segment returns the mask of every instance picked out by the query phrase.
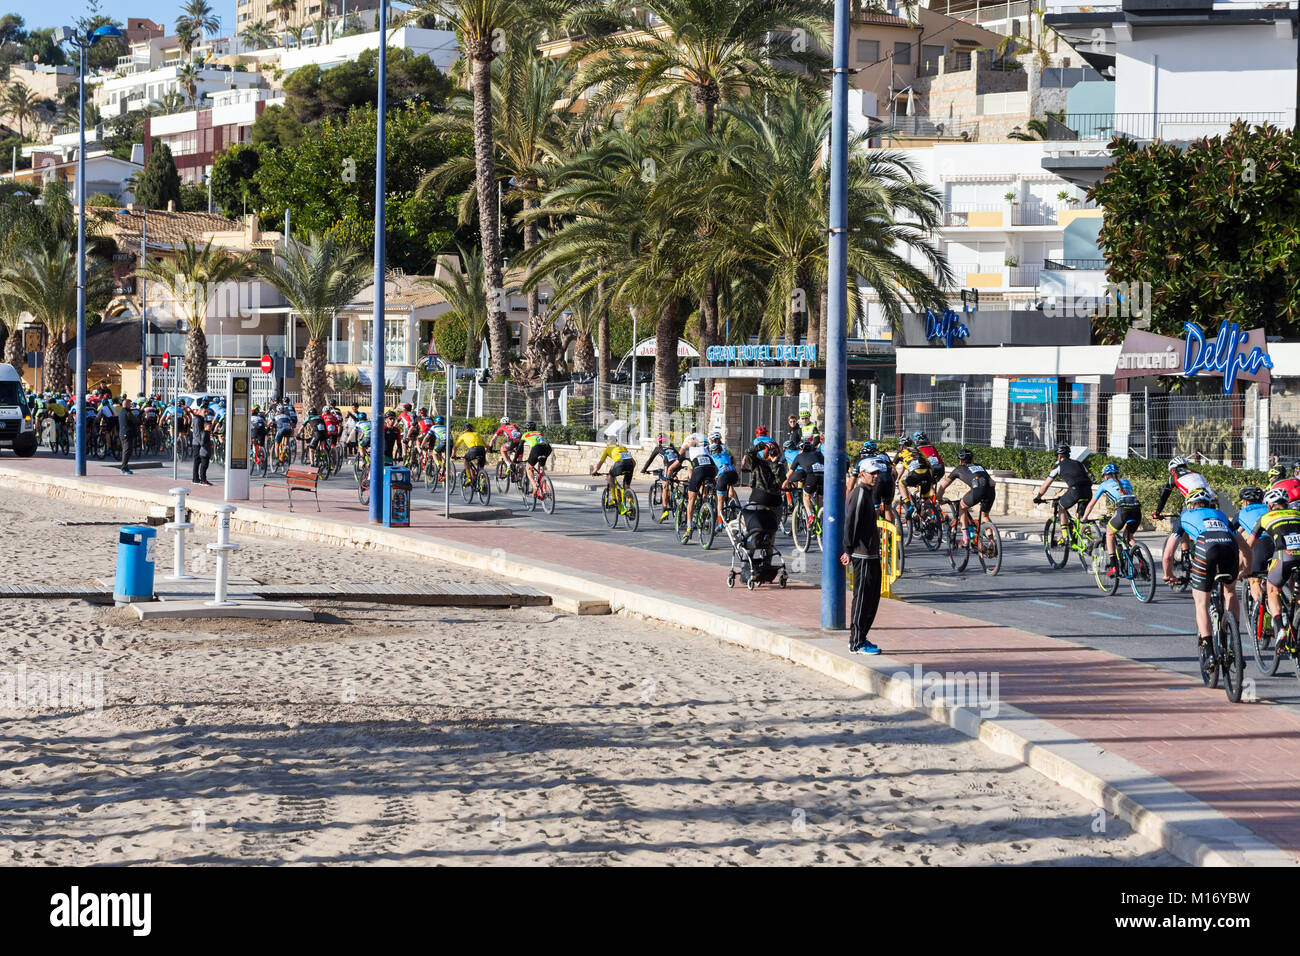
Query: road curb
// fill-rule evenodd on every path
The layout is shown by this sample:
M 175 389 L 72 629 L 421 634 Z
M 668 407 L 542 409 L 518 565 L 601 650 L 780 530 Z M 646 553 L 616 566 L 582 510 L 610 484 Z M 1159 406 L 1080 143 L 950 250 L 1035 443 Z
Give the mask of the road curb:
M 1001 704 L 996 717 L 940 698 L 927 699 L 926 688 L 918 685 L 904 662 L 887 657 L 848 657 L 844 632 L 801 631 L 744 618 L 700 602 L 612 582 L 598 574 L 512 558 L 504 551 L 450 543 L 415 532 L 360 525 L 239 505 L 232 515 L 232 530 L 424 557 L 509 577 L 541 588 L 573 593 L 608 602 L 610 608 L 690 630 L 792 662 L 908 709 L 918 710 L 1028 767 L 1120 818 L 1152 842 L 1184 861 L 1195 865 L 1297 865 L 1300 861 L 1189 793 L 1090 742 L 1016 708 Z M 128 509 L 171 502 L 167 495 L 101 484 L 92 480 L 49 476 L 35 483 L 30 472 L 0 467 L 0 486 L 93 505 Z M 188 502 L 195 524 L 214 527 L 219 503 L 192 499 Z

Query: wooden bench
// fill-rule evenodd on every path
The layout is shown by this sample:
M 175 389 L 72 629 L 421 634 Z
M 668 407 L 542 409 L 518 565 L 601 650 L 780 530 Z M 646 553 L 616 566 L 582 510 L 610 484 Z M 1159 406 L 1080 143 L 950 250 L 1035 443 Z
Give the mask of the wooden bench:
M 315 497 L 318 511 L 320 507 L 317 487 L 319 478 L 319 473 L 316 467 L 300 465 L 290 465 L 283 482 L 271 483 L 264 483 L 262 487 L 262 507 L 265 507 L 265 492 L 267 488 L 277 488 L 286 490 L 288 498 L 290 511 L 292 512 L 292 495 L 295 491 L 309 492 Z

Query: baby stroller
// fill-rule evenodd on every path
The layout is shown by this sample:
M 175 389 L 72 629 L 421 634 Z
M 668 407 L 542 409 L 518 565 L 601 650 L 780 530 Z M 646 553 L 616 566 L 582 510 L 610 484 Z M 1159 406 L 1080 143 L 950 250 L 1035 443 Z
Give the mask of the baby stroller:
M 734 588 L 738 575 L 750 590 L 779 579 L 779 587 L 786 588 L 788 580 L 785 563 L 774 542 L 779 525 L 778 496 L 756 489 L 748 503 L 741 508 L 736 517 L 726 523 L 725 528 L 732 547 L 732 554 L 727 582 L 728 588 Z

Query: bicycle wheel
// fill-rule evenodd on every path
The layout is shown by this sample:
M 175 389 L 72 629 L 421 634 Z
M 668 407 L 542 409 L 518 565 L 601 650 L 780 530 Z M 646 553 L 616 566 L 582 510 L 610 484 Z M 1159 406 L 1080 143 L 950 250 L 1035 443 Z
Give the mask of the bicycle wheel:
M 1225 692 L 1231 702 L 1240 702 L 1243 690 L 1244 658 L 1240 633 L 1237 620 L 1231 615 L 1225 612 L 1221 617 L 1217 639 Z
M 629 488 L 625 490 L 625 505 L 624 518 L 626 527 L 631 531 L 637 531 L 639 524 L 639 506 L 637 493 L 632 489 Z
M 370 484 L 368 474 L 361 481 L 358 487 L 358 495 L 360 503 L 367 506 L 369 502 L 369 494 Z
M 1250 634 L 1255 666 L 1261 675 L 1270 676 L 1276 674 L 1280 663 L 1281 655 L 1273 642 L 1272 624 L 1267 614 L 1265 602 L 1256 600 L 1251 590 L 1249 581 L 1245 581 L 1242 586 L 1244 593 L 1242 602 L 1244 617 L 1241 627 Z
M 904 547 L 910 544 L 913 538 L 915 530 L 915 512 L 908 506 L 900 505 L 896 512 L 898 519 L 902 543 Z
M 656 478 L 652 484 L 648 493 L 648 506 L 651 510 L 650 515 L 655 524 L 662 524 L 666 519 L 666 513 L 669 509 L 665 501 L 666 487 L 662 479 Z
M 1094 553 L 1099 549 L 1104 552 L 1104 540 L 1098 540 L 1094 526 L 1080 522 L 1077 527 L 1079 542 L 1076 550 L 1085 573 L 1092 569 Z
M 424 475 L 423 479 L 426 491 L 432 493 L 437 486 L 438 480 L 438 465 L 436 461 L 431 461 L 424 470 Z
M 554 489 L 550 479 L 548 476 L 543 475 L 540 480 L 540 492 L 543 509 L 549 515 L 554 513 L 556 503 L 556 499 Z
M 969 561 L 969 546 L 959 544 L 959 533 L 958 526 L 954 519 L 945 519 L 940 535 L 940 541 L 946 535 L 948 542 L 947 552 L 951 567 L 954 572 L 964 571 Z
M 996 526 L 989 517 L 985 516 L 980 519 L 980 524 L 975 547 L 977 556 L 985 573 L 991 575 L 999 574 L 1002 562 L 1001 536 Z
M 476 484 L 473 472 L 471 468 L 467 466 L 462 472 L 459 483 L 459 489 L 462 499 L 467 503 L 472 503 L 476 489 Z
M 1180 549 L 1174 563 L 1174 576 L 1175 583 L 1172 589 L 1181 593 L 1186 592 L 1190 586 L 1191 566 L 1191 556 L 1190 549 Z
M 926 500 L 921 505 L 919 510 L 920 532 L 923 544 L 931 552 L 935 551 L 942 545 L 944 526 L 943 515 L 932 501 Z
M 1043 535 L 1044 548 L 1049 565 L 1056 569 L 1063 568 L 1069 560 L 1070 546 L 1067 534 L 1061 526 L 1056 517 L 1051 517 L 1045 524 Z
M 492 483 L 485 469 L 479 469 L 476 475 L 477 491 L 480 501 L 483 506 L 487 506 L 490 502 L 492 490 Z
M 1109 595 L 1114 595 L 1118 588 L 1120 573 L 1120 557 L 1117 547 L 1116 562 L 1112 568 L 1108 566 L 1108 555 L 1103 547 L 1093 551 L 1092 571 L 1097 585 L 1102 592 Z
M 717 520 L 711 491 L 709 496 L 700 500 L 696 515 L 696 519 L 699 536 L 699 542 L 702 548 L 706 550 L 710 549 L 717 531 Z
M 619 512 L 616 493 L 611 488 L 607 487 L 602 491 L 601 498 L 601 508 L 602 514 L 607 524 L 611 529 L 616 528 L 619 516 Z
M 1150 551 L 1145 545 L 1138 541 L 1128 546 L 1128 559 L 1131 589 L 1136 599 L 1143 603 L 1150 603 L 1153 599 L 1156 586 L 1156 571 Z
M 497 491 L 501 493 L 506 493 L 509 491 L 510 479 L 510 470 L 508 465 L 502 460 L 498 460 L 495 471 L 495 479 Z
M 792 534 L 796 549 L 801 552 L 807 552 L 810 543 L 811 531 L 810 525 L 801 499 L 795 503 L 790 519 Z

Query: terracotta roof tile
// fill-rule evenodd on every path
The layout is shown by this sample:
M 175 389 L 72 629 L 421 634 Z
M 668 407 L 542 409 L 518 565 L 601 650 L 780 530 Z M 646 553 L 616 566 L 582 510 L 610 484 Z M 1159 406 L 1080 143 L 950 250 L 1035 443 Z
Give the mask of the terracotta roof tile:
M 147 214 L 147 233 L 150 243 L 157 242 L 161 244 L 180 244 L 186 239 L 201 241 L 205 234 L 215 232 L 237 232 L 243 228 L 239 222 L 220 215 L 203 212 L 171 212 L 164 210 L 149 210 Z M 138 239 L 146 218 L 142 210 L 124 213 L 114 209 L 87 209 L 91 216 L 100 219 L 102 234 L 112 237 Z

